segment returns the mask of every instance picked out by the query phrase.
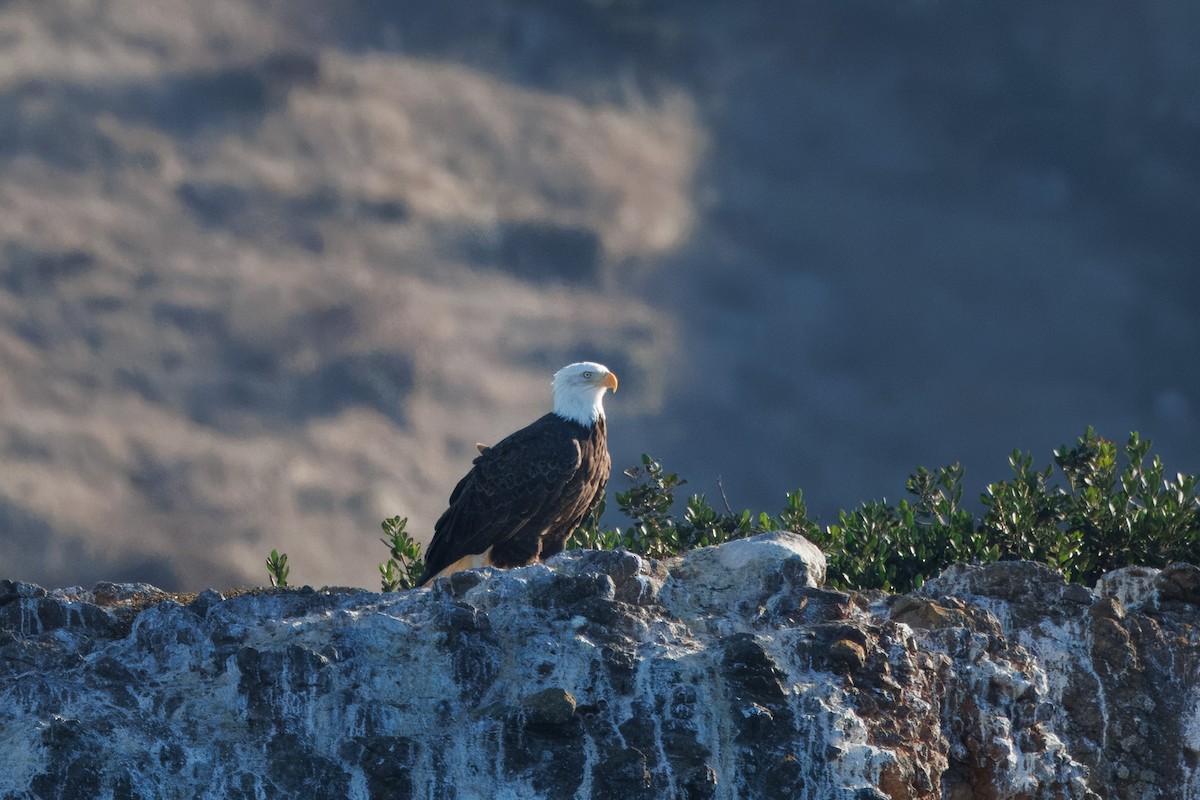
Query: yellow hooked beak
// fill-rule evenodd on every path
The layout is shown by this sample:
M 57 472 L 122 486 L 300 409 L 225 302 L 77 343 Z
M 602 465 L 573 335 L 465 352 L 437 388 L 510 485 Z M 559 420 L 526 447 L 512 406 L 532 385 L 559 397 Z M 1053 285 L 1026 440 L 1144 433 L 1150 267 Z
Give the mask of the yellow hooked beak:
M 614 373 L 608 372 L 602 376 L 599 382 L 600 385 L 610 388 L 615 393 L 618 387 L 618 381 L 617 377 Z

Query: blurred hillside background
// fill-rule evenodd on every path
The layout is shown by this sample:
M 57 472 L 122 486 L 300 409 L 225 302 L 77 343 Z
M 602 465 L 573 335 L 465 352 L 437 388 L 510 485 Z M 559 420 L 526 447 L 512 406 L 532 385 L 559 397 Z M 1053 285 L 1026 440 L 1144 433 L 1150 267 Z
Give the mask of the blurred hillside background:
M 715 500 L 719 477 L 731 505 L 775 512 L 798 486 L 822 522 L 868 498 L 898 498 L 912 468 L 963 461 L 971 492 L 1007 475 L 1011 448 L 1032 450 L 1039 464 L 1091 423 L 1112 439 L 1140 430 L 1173 471 L 1200 472 L 1200 190 L 1200 3 L 1006 2 L 811 0 L 789 3 L 658 0 L 340 0 L 15 0 L 0 8 L 0 575 L 55 585 L 141 579 L 175 591 L 265 582 L 264 557 L 272 547 L 289 552 L 295 583 L 377 586 L 379 520 L 400 513 L 423 540 L 479 441 L 492 442 L 549 409 L 549 374 L 572 359 L 600 359 L 619 373 L 622 391 L 607 402 L 616 468 L 650 452 Z

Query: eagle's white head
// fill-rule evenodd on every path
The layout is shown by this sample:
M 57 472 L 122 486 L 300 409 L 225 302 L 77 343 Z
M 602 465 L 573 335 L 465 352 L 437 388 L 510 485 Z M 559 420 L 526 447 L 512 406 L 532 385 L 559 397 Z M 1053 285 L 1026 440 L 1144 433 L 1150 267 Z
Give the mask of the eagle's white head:
M 604 416 L 603 399 L 606 389 L 617 390 L 618 382 L 616 375 L 603 365 L 593 362 L 577 362 L 564 367 L 555 373 L 552 384 L 553 394 L 553 414 L 589 427 Z

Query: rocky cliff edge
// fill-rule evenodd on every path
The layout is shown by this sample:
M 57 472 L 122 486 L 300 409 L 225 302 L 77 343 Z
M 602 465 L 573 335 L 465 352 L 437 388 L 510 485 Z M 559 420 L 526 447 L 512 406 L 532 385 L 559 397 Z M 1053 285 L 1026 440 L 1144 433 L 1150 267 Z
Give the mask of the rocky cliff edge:
M 625 552 L 572 551 L 523 570 L 462 572 L 426 589 L 382 595 L 359 590 L 311 589 L 168 595 L 144 584 L 101 584 L 92 590 L 46 590 L 28 583 L 0 582 L 0 798 L 691 798 L 807 798 L 859 800 L 934 798 L 1136 798 L 1200 796 L 1200 613 L 1200 567 L 1131 568 L 1107 575 L 1094 590 L 1067 583 L 1044 566 L 1020 562 L 954 567 L 910 596 L 826 590 L 823 554 L 800 536 L 777 532 L 654 563 Z

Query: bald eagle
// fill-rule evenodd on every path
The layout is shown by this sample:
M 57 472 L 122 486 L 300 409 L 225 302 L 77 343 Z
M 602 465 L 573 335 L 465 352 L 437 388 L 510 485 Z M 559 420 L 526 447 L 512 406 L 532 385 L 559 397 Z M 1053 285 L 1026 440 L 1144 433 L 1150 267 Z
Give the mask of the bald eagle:
M 450 495 L 449 506 L 436 523 L 434 535 L 426 553 L 425 569 L 418 586 L 440 576 L 480 566 L 520 567 L 560 552 L 568 538 L 603 494 L 610 472 L 603 399 L 606 389 L 617 390 L 617 377 L 602 364 L 581 361 L 562 368 L 552 378 L 553 411 L 490 447 L 477 444 L 480 454 Z

